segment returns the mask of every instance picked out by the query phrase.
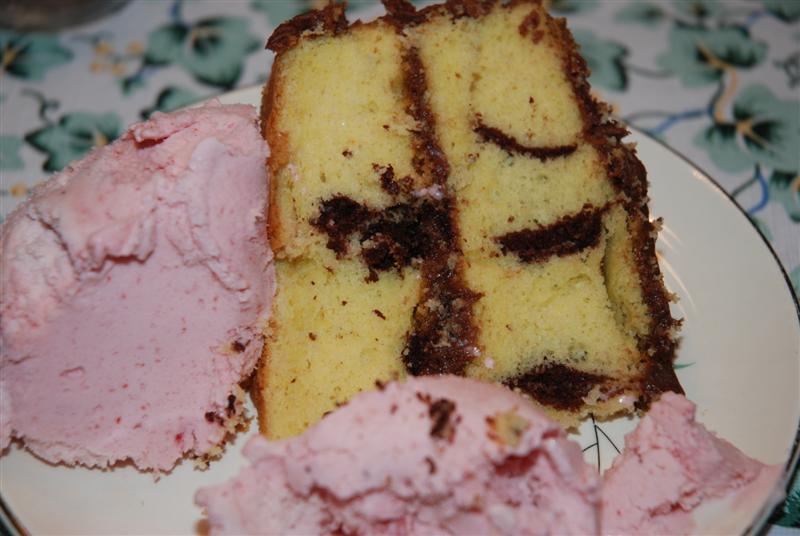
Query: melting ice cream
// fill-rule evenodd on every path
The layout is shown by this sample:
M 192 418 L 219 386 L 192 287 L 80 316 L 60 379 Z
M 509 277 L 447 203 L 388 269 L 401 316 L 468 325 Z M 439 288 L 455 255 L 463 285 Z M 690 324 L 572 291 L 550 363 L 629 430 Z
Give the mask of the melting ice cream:
M 252 371 L 262 347 L 261 328 L 268 314 L 275 283 L 264 218 L 267 200 L 266 147 L 258 131 L 255 108 L 249 107 L 213 104 L 171 114 L 156 114 L 149 121 L 135 125 L 117 141 L 88 155 L 42 185 L 7 219 L 0 232 L 0 344 L 0 450 L 14 437 L 46 461 L 102 467 L 129 458 L 141 469 L 169 470 L 184 455 L 211 456 L 241 416 L 241 394 L 238 383 Z

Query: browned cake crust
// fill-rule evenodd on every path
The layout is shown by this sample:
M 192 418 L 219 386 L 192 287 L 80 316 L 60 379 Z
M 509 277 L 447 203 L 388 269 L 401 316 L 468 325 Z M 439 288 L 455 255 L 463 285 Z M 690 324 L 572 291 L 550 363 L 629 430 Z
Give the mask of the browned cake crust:
M 683 390 L 675 374 L 673 365 L 677 343 L 673 335 L 680 325 L 680 321 L 673 318 L 669 309 L 670 296 L 663 284 L 663 279 L 657 260 L 655 245 L 657 230 L 649 218 L 646 170 L 632 147 L 620 142 L 629 132 L 626 127 L 610 117 L 610 108 L 592 97 L 588 80 L 590 71 L 563 19 L 550 19 L 549 23 L 560 37 L 564 54 L 564 66 L 577 96 L 586 127 L 583 136 L 586 141 L 594 146 L 603 157 L 608 175 L 615 188 L 625 196 L 628 213 L 638 212 L 642 217 L 633 220 L 635 228 L 631 229 L 635 259 L 644 298 L 652 323 L 649 336 L 639 340 L 639 349 L 642 355 L 648 356 L 647 369 L 641 380 L 643 396 L 638 403 L 646 407 L 660 392 L 671 391 L 683 394 Z
M 675 334 L 680 324 L 669 312 L 670 295 L 664 286 L 655 251 L 656 227 L 649 219 L 646 171 L 632 147 L 620 142 L 629 132 L 624 125 L 609 117 L 610 108 L 592 97 L 588 82 L 589 70 L 563 19 L 542 18 L 534 11 L 517 30 L 537 43 L 546 31 L 559 39 L 563 68 L 575 92 L 584 121 L 583 140 L 595 147 L 629 215 L 639 215 L 628 220 L 635 261 L 644 300 L 652 322 L 648 336 L 638 338 L 638 349 L 646 361 L 645 373 L 641 377 L 639 409 L 645 409 L 655 397 L 665 391 L 683 392 L 673 368 L 676 346 Z M 445 267 L 453 246 L 449 246 L 428 257 L 422 268 L 423 292 L 449 303 L 457 301 L 463 307 L 436 318 L 427 318 L 415 311 L 414 327 L 407 350 L 420 355 L 404 356 L 407 369 L 411 374 L 461 373 L 473 356 L 466 354 L 479 328 L 473 324 L 472 303 L 480 297 L 470 291 L 461 278 L 458 266 Z M 282 87 L 282 54 L 302 39 L 312 39 L 318 35 L 338 35 L 363 22 L 348 24 L 342 4 L 330 4 L 324 9 L 301 15 L 280 25 L 266 45 L 277 54 L 270 80 L 264 91 L 261 115 L 264 136 L 272 150 L 267 166 L 273 174 L 288 164 L 290 159 L 285 138 L 274 126 L 273 111 Z M 434 119 L 426 104 L 425 75 L 413 50 L 402 60 L 410 103 L 407 112 L 423 126 L 415 135 L 421 175 L 431 178 L 431 184 L 445 184 L 448 172 L 447 160 L 437 143 Z M 577 403 L 602 379 L 560 365 L 544 371 L 533 371 L 505 382 L 549 406 L 569 408 Z M 381 20 L 389 23 L 400 32 L 442 14 L 455 18 L 467 17 L 480 18 L 498 4 L 500 0 L 452 0 L 420 10 L 405 0 L 382 0 L 388 12 Z M 475 132 L 481 137 L 508 150 L 544 160 L 570 154 L 575 146 L 560 146 L 532 149 L 520 145 L 516 140 L 489 126 L 477 124 Z M 439 355 L 426 342 L 444 332 L 459 335 L 466 343 L 450 351 L 450 355 Z M 597 234 L 592 231 L 593 211 L 599 213 L 604 207 L 587 207 L 587 215 L 572 231 L 588 240 Z M 268 214 L 273 248 L 279 257 L 283 246 L 276 231 L 282 224 L 274 205 Z M 455 206 L 445 198 L 440 208 L 446 211 L 446 225 L 455 225 Z M 502 247 L 512 251 L 517 243 L 529 241 L 532 237 L 501 237 Z M 559 231 L 554 223 L 535 239 L 546 241 Z M 509 4 L 539 4 L 541 0 L 513 0 Z M 322 215 L 316 227 L 326 233 Z M 256 393 L 259 398 L 265 386 L 257 385 Z M 551 382 L 559 385 L 559 390 L 548 389 Z

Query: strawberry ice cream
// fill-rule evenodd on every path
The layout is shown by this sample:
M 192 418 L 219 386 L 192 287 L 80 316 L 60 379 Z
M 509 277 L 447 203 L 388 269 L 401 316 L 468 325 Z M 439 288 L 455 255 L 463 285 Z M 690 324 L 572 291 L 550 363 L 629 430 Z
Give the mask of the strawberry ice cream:
M 771 489 L 775 488 L 781 469 L 780 465 L 765 465 L 745 455 L 730 443 L 716 436 L 695 420 L 695 405 L 682 396 L 666 392 L 642 420 L 634 432 L 626 436 L 624 451 L 604 474 L 602 517 L 603 534 L 623 534 L 691 534 L 696 526 L 694 512 L 702 506 L 707 507 L 712 501 L 725 499 L 752 500 L 762 503 L 769 498 Z
M 215 455 L 223 438 L 241 421 L 242 393 L 237 384 L 252 371 L 263 345 L 261 331 L 268 314 L 274 287 L 273 271 L 264 218 L 267 192 L 265 165 L 267 149 L 258 132 L 254 107 L 211 105 L 172 114 L 155 114 L 151 120 L 134 126 L 115 143 L 95 151 L 36 189 L 32 197 L 11 215 L 0 232 L 0 450 L 14 437 L 44 460 L 103 467 L 130 458 L 138 468 L 167 471 L 186 453 L 202 458 Z
M 227 484 L 199 491 L 195 500 L 207 509 L 213 534 L 540 534 L 557 533 L 594 534 L 598 533 L 599 479 L 594 469 L 584 463 L 579 444 L 567 440 L 561 427 L 528 402 L 501 386 L 455 377 L 422 377 L 388 385 L 381 391 L 361 394 L 300 436 L 276 443 L 257 436 L 246 445 L 245 454 L 253 464 Z
M 780 469 L 751 459 L 694 421 L 694 405 L 679 394 L 665 393 L 626 441 L 626 450 L 605 474 L 601 485 L 595 469 L 584 462 L 578 445 L 566 438 L 562 428 L 522 398 L 500 386 L 447 376 L 414 378 L 387 386 L 383 391 L 359 395 L 299 437 L 274 443 L 257 436 L 246 445 L 245 454 L 253 464 L 227 483 L 198 491 L 195 502 L 206 509 L 212 534 L 606 534 L 691 534 L 697 527 L 694 515 L 716 501 L 731 499 L 734 509 L 745 500 L 762 505 L 775 485 Z M 753 520 L 749 518 L 716 533 L 736 532 Z

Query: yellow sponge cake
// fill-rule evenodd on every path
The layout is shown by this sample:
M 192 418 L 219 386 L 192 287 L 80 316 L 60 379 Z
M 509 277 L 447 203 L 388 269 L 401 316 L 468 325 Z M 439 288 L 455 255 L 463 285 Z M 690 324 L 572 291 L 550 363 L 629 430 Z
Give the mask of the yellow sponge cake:
M 262 431 L 275 439 L 297 434 L 355 393 L 403 375 L 458 374 L 503 383 L 530 395 L 568 426 L 591 414 L 599 418 L 646 407 L 653 396 L 667 390 L 682 391 L 673 371 L 675 327 L 654 250 L 655 229 L 648 216 L 645 172 L 633 149 L 620 141 L 628 132 L 607 116 L 607 108 L 589 96 L 588 71 L 563 21 L 552 19 L 537 1 L 454 0 L 418 11 L 404 0 L 386 0 L 387 15 L 369 23 L 348 23 L 341 3 L 302 15 L 278 27 L 267 45 L 277 53 L 262 105 L 263 134 L 271 146 L 272 202 L 269 221 L 278 282 L 270 330 L 255 389 Z

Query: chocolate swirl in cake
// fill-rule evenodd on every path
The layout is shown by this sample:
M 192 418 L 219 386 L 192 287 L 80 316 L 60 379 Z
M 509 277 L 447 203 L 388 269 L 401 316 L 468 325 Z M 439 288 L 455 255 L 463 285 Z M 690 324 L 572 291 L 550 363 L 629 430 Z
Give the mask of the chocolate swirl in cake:
M 328 235 L 327 246 L 341 258 L 347 255 L 351 238 L 357 240 L 361 247 L 360 256 L 370 272 L 366 281 L 377 281 L 381 271 L 398 270 L 419 262 L 423 281 L 420 301 L 414 309 L 412 330 L 409 334 L 402 358 L 409 372 L 415 375 L 426 374 L 463 373 L 464 368 L 476 355 L 475 339 L 477 335 L 471 308 L 480 296 L 468 288 L 459 269 L 462 261 L 453 246 L 457 241 L 452 219 L 452 201 L 446 198 L 439 200 L 424 198 L 394 205 L 381 210 L 374 210 L 345 196 L 337 196 L 322 202 L 319 216 L 310 223 Z
M 545 146 L 535 147 L 522 145 L 513 137 L 505 133 L 500 129 L 486 125 L 479 119 L 476 127 L 472 130 L 480 136 L 483 141 L 493 143 L 510 154 L 515 153 L 536 158 L 542 161 L 565 156 L 572 154 L 578 148 L 575 144 L 551 146 Z
M 338 195 L 321 202 L 319 216 L 311 220 L 310 224 L 328 235 L 327 247 L 336 253 L 338 258 L 345 258 L 350 251 L 350 240 L 356 240 L 360 247 L 360 257 L 371 272 L 366 281 L 377 281 L 379 271 L 399 270 L 416 263 L 421 263 L 435 255 L 441 243 L 451 241 L 454 236 L 446 205 L 429 198 L 412 199 L 381 209 L 374 209 L 343 195 Z
M 431 242 L 434 249 L 423 261 L 421 269 L 423 284 L 420 301 L 414 310 L 412 330 L 402 354 L 403 361 L 410 374 L 463 374 L 465 368 L 477 355 L 477 325 L 473 316 L 473 305 L 481 297 L 467 286 L 464 276 L 464 261 L 459 246 L 456 208 L 446 185 L 450 167 L 436 137 L 434 116 L 428 104 L 426 94 L 428 90 L 424 68 L 417 49 L 412 47 L 403 56 L 404 85 L 409 103 L 407 111 L 419 124 L 414 132 L 415 148 L 414 167 L 432 184 L 440 187 L 443 197 L 435 202 L 441 206 L 443 218 L 433 228 L 442 231 L 438 239 Z
M 395 179 L 392 166 L 372 166 L 380 176 L 381 187 L 394 197 L 403 196 L 407 200 L 380 210 L 369 208 L 345 196 L 336 196 L 321 203 L 319 216 L 311 220 L 311 224 L 328 235 L 327 246 L 341 258 L 346 255 L 350 238 L 356 235 L 361 246 L 361 258 L 370 271 L 366 281 L 377 281 L 379 271 L 399 269 L 418 261 L 423 283 L 419 302 L 414 309 L 412 327 L 402 354 L 402 360 L 410 374 L 463 374 L 466 367 L 477 355 L 477 327 L 472 314 L 473 305 L 481 296 L 468 288 L 463 276 L 463 259 L 459 247 L 455 202 L 447 194 L 447 183 L 450 167 L 436 138 L 434 117 L 426 101 L 427 85 L 423 66 L 416 49 L 410 48 L 403 57 L 404 88 L 409 102 L 405 110 L 418 123 L 414 133 L 414 169 L 429 186 L 438 186 L 443 195 L 439 197 L 413 197 Z
M 602 384 L 607 378 L 601 375 L 583 372 L 561 364 L 553 363 L 519 375 L 508 380 L 504 383 L 513 389 L 518 389 L 528 394 L 541 403 L 558 409 L 573 410 L 584 404 L 584 399 L 596 385 Z
M 564 216 L 552 224 L 535 229 L 526 229 L 505 234 L 496 238 L 504 254 L 513 253 L 517 255 L 522 262 L 538 262 L 553 256 L 563 256 L 576 253 L 588 248 L 597 246 L 603 231 L 602 217 L 607 207 L 597 208 L 586 206 L 576 214 Z

